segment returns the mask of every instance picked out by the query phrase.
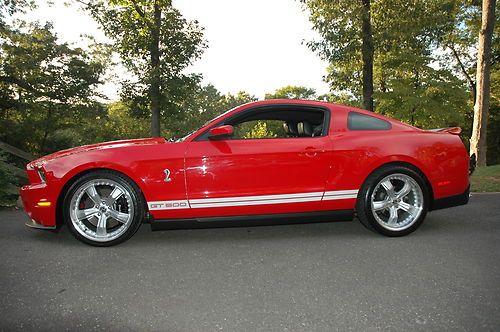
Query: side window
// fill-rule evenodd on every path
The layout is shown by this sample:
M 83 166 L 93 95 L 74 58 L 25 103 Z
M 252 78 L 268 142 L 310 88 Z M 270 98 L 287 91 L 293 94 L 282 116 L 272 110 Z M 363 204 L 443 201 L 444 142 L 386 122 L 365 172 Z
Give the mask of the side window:
M 234 138 L 243 139 L 268 138 L 283 138 L 287 137 L 284 129 L 283 122 L 278 120 L 252 120 L 250 121 L 244 122 L 234 125 Z
M 367 115 L 356 112 L 349 112 L 348 117 L 348 130 L 388 130 L 392 128 L 390 122 L 380 119 Z
M 326 135 L 326 128 L 324 128 L 325 116 L 325 111 L 320 109 L 312 108 L 275 107 L 277 108 L 267 108 L 260 110 L 259 109 L 240 115 L 228 120 L 225 124 L 231 124 L 234 128 L 234 134 L 232 139 L 261 139 L 284 138 L 311 137 L 316 137 Z

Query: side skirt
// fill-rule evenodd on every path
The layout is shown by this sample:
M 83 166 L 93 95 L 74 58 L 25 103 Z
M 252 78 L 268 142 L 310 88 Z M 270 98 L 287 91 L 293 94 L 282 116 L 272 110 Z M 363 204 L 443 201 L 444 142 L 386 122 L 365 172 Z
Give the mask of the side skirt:
M 443 198 L 434 200 L 431 211 L 434 210 L 443 209 L 458 206 L 467 204 L 469 200 L 470 194 L 470 186 L 469 186 L 464 193 L 457 195 Z
M 158 230 L 179 229 L 208 228 L 237 227 L 264 226 L 272 225 L 295 224 L 340 221 L 349 221 L 353 219 L 354 214 L 354 210 L 337 210 L 335 211 L 325 211 L 300 213 L 280 214 L 240 216 L 211 217 L 184 219 L 163 219 L 151 220 L 151 229 L 154 231 Z

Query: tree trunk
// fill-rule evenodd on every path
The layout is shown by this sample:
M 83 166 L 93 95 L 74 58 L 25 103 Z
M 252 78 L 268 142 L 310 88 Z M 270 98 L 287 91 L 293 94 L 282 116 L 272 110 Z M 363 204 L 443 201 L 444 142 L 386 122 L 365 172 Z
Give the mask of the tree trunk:
M 479 43 L 476 78 L 476 101 L 474 105 L 474 115 L 473 130 L 470 142 L 470 155 L 475 154 L 477 159 L 478 166 L 486 166 L 486 141 L 488 113 L 489 109 L 490 81 L 491 48 L 495 14 L 495 10 L 496 0 L 483 0 L 482 7 L 482 23 L 479 35 Z
M 463 74 L 468 82 L 471 94 L 473 103 L 474 105 L 476 102 L 476 85 L 472 78 L 467 71 L 462 61 L 461 60 L 459 55 L 453 45 L 449 45 L 448 47 L 450 48 L 455 58 L 455 59 L 460 67 Z
M 371 19 L 370 6 L 370 0 L 362 0 L 363 7 L 362 22 L 362 50 L 363 72 L 363 108 L 370 111 L 374 111 L 373 94 L 373 56 L 374 52 L 373 47 L 373 43 Z
M 414 95 L 417 96 L 418 96 L 419 92 L 418 90 L 420 85 L 419 78 L 419 70 L 416 68 L 415 67 L 413 71 L 414 75 L 414 90 L 415 88 Z M 416 105 L 414 105 L 411 110 L 411 125 L 414 126 L 415 126 L 415 117 L 417 110 Z
M 45 123 L 44 134 L 40 144 L 40 151 L 43 155 L 44 154 L 48 151 L 45 151 L 45 148 L 47 139 L 52 123 L 51 119 L 52 117 L 52 112 L 50 108 L 48 108 L 47 111 L 47 115 L 45 121 Z
M 151 43 L 150 47 L 151 73 L 150 92 L 151 114 L 151 135 L 154 137 L 160 137 L 161 133 L 160 122 L 160 53 L 159 49 L 161 18 L 161 10 L 156 0 L 154 6 L 154 17 L 153 24 L 151 28 Z

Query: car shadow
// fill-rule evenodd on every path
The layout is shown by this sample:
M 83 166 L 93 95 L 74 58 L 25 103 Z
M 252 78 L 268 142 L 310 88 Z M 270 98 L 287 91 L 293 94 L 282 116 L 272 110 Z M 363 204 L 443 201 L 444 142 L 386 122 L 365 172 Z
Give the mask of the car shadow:
M 349 221 L 320 222 L 282 225 L 273 225 L 265 226 L 212 228 L 152 231 L 149 224 L 143 224 L 134 236 L 127 241 L 119 245 L 119 247 L 148 247 L 166 244 L 173 245 L 195 243 L 205 244 L 214 243 L 245 242 L 276 241 L 286 239 L 309 240 L 330 238 L 347 240 L 352 237 L 358 240 L 367 239 L 398 239 L 396 238 L 388 238 L 367 229 L 356 219 Z M 442 216 L 437 213 L 430 213 L 421 227 L 409 236 L 426 236 L 433 234 L 452 233 L 456 230 L 460 231 L 461 225 L 455 222 L 449 222 L 448 218 Z M 46 231 L 30 230 L 27 235 L 31 241 L 38 241 L 59 246 L 79 246 L 83 245 L 72 236 L 66 226 L 62 226 L 58 231 Z
M 160 245 L 163 243 L 176 244 L 197 242 L 198 243 L 207 243 L 245 241 L 256 242 L 261 241 L 299 238 L 306 239 L 316 238 L 357 237 L 372 237 L 377 235 L 363 227 L 356 219 L 352 221 L 341 221 L 297 224 L 241 227 L 232 227 L 152 231 L 149 224 L 143 224 L 133 237 L 118 246 L 131 246 L 138 247 L 143 246 Z M 44 231 L 30 230 L 28 235 L 30 240 L 44 242 L 52 242 L 56 245 L 80 245 L 80 243 L 73 238 L 66 226 L 62 226 L 58 231 Z

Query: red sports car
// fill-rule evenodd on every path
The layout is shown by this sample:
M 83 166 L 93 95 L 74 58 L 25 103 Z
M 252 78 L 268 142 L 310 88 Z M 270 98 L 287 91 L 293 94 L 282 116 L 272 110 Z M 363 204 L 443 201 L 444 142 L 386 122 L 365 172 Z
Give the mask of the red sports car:
M 426 131 L 377 114 L 351 107 L 316 101 L 294 100 L 269 100 L 246 104 L 235 108 L 212 120 L 195 132 L 175 141 L 158 138 L 128 140 L 96 144 L 65 150 L 38 159 L 26 165 L 30 183 L 20 190 L 25 209 L 32 220 L 27 226 L 54 230 L 64 223 L 78 240 L 97 246 L 109 246 L 125 241 L 135 233 L 143 221 L 149 222 L 153 230 L 215 226 L 329 221 L 352 219 L 355 214 L 367 228 L 389 236 L 401 236 L 413 232 L 423 221 L 428 211 L 467 203 L 469 198 L 469 156 L 459 136 L 460 127 Z

